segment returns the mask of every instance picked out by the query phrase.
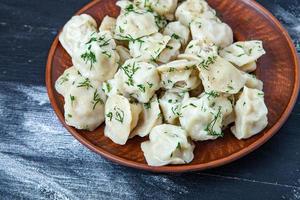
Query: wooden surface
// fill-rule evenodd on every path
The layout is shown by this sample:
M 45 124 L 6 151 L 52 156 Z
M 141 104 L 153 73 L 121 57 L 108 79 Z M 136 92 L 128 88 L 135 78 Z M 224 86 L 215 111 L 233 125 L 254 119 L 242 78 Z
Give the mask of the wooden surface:
M 219 14 L 224 22 L 228 23 L 232 27 L 234 34 L 234 38 L 238 41 L 242 41 L 255 39 L 263 41 L 264 48 L 267 53 L 258 62 L 258 68 L 255 72 L 258 78 L 264 82 L 265 101 L 269 111 L 268 116 L 268 126 L 259 134 L 246 140 L 238 140 L 231 133 L 228 128 L 225 132 L 225 136 L 216 140 L 203 142 L 197 142 L 194 152 L 194 158 L 192 162 L 186 165 L 173 165 L 158 167 L 148 166 L 146 162 L 142 151 L 140 145 L 142 141 L 148 140 L 148 138 L 135 137 L 127 142 L 126 145 L 118 145 L 112 142 L 109 138 L 104 136 L 104 124 L 92 132 L 79 130 L 69 126 L 65 123 L 64 112 L 64 102 L 63 98 L 55 89 L 55 82 L 62 75 L 66 68 L 72 66 L 70 57 L 56 38 L 49 52 L 46 73 L 46 85 L 51 103 L 60 120 L 73 135 L 82 143 L 92 150 L 116 162 L 128 166 L 158 172 L 183 172 L 207 169 L 226 164 L 235 160 L 247 154 L 260 146 L 272 136 L 273 136 L 286 120 L 290 113 L 295 103 L 299 88 L 299 68 L 297 55 L 292 43 L 279 23 L 272 18 L 268 12 L 264 12 L 259 6 L 253 2 L 237 0 L 208 0 L 208 2 Z M 109 15 L 115 17 L 119 15 L 119 9 L 115 4 L 117 0 L 99 0 L 92 2 L 80 10 L 78 14 L 85 13 L 89 14 L 100 24 L 105 15 Z
M 299 123 L 300 113 L 300 104 L 297 103 L 292 115 L 280 131 L 268 142 L 259 149 L 244 158 L 224 167 L 202 172 L 183 174 L 154 174 L 124 167 L 114 164 L 91 152 L 74 139 L 62 126 L 56 117 L 49 103 L 44 84 L 45 59 L 50 45 L 57 32 L 74 12 L 88 2 L 75 0 L 54 1 L 16 0 L 1 0 L 0 5 L 0 121 L 0 199 L 147 199 L 182 199 L 186 198 L 201 199 L 300 199 L 300 162 L 299 158 L 300 148 L 300 127 Z M 300 39 L 300 2 L 296 0 L 259 0 L 285 25 L 299 49 Z

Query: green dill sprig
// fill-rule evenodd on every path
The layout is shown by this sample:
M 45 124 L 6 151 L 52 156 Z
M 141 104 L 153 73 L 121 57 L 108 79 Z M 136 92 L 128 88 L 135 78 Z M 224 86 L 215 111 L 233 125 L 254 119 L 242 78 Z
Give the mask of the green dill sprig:
M 115 112 L 115 120 L 120 121 L 118 122 L 123 123 L 124 119 L 124 111 L 117 107 L 114 108 Z
M 70 94 L 71 105 L 73 106 L 73 102 L 75 101 L 75 96 L 73 96 Z
M 96 107 L 98 103 L 99 104 L 100 102 L 100 104 L 104 104 L 104 103 L 99 94 L 97 91 L 97 89 L 96 89 L 93 95 L 93 102 L 92 100 L 93 107 L 93 111 Z
M 128 81 L 126 83 L 127 85 L 132 86 L 134 85 L 133 79 L 133 75 L 141 68 L 139 67 L 137 67 L 135 61 L 132 65 L 130 64 L 123 66 L 121 66 L 121 68 L 124 72 L 128 78 Z
M 61 77 L 60 80 L 61 80 L 60 85 L 61 85 L 66 82 L 70 80 L 69 79 L 68 76 L 69 78 L 69 73 L 65 74 L 67 75 Z
M 217 114 L 213 117 L 213 120 L 209 123 L 205 129 L 206 132 L 207 130 L 208 135 L 213 136 L 223 137 L 224 135 L 224 133 L 223 132 L 219 133 L 214 130 L 214 127 L 217 121 L 221 116 L 221 106 L 219 106 Z
M 90 70 L 92 69 L 93 65 L 93 64 L 97 62 L 96 57 L 96 55 L 90 50 L 90 46 L 89 49 L 89 50 L 83 54 L 82 53 L 81 57 L 87 65 L 88 62 L 90 62 Z
M 217 56 L 211 56 L 201 62 L 199 65 L 201 67 L 206 70 L 209 70 L 209 65 L 214 64 L 217 58 Z
M 81 87 L 85 87 L 88 91 L 89 88 L 93 88 L 93 86 L 92 86 L 90 81 L 87 77 L 84 81 L 79 83 L 77 87 L 80 88 Z

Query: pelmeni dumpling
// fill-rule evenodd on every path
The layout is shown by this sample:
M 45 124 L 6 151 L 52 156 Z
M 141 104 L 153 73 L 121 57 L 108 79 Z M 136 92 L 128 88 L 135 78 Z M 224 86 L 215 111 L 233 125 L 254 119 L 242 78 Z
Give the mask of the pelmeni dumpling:
M 245 86 L 249 88 L 261 90 L 263 89 L 263 82 L 261 80 L 257 79 L 255 75 L 250 74 L 246 73 L 244 73 L 243 76 L 245 77 L 246 81 Z
M 237 69 L 230 63 L 224 59 L 218 56 L 212 56 L 214 57 L 210 57 L 202 62 L 198 65 L 198 69 L 200 70 L 200 77 L 202 81 L 202 83 L 204 87 L 207 92 L 212 91 L 223 92 L 221 93 L 235 94 L 239 92 L 243 87 L 245 84 L 246 80 L 244 76 L 243 77 L 242 72 Z
M 75 52 L 73 58 L 72 56 L 72 61 L 77 70 L 85 77 L 94 80 L 100 81 L 104 81 L 109 79 L 113 77 L 116 72 L 118 68 L 119 56 L 115 51 L 116 45 L 112 38 L 111 33 L 107 31 L 102 31 L 104 32 L 95 33 L 91 35 L 89 41 L 76 51 Z
M 116 19 L 112 17 L 108 16 L 105 16 L 102 21 L 100 26 L 99 29 L 100 33 L 102 31 L 108 31 L 112 33 L 113 35 L 116 27 Z
M 188 163 L 192 161 L 194 157 L 193 153 L 194 147 L 193 143 L 189 142 L 188 137 L 187 139 L 187 134 L 181 127 L 167 124 L 163 124 L 155 127 L 152 130 L 149 137 L 149 141 L 144 142 L 141 144 L 141 148 L 147 161 L 148 165 L 153 166 L 161 166 L 171 164 L 183 164 Z
M 193 89 L 200 85 L 201 81 L 198 77 L 198 71 L 196 68 L 196 63 L 198 62 L 183 60 L 177 60 L 166 64 L 162 65 L 157 68 L 161 75 L 161 87 L 165 89 L 174 91 L 178 92 L 183 91 L 188 91 Z
M 160 53 L 158 58 L 157 59 L 158 62 L 163 63 L 167 63 L 175 59 L 176 59 L 180 52 L 181 45 L 180 41 L 177 40 L 172 38 L 168 43 L 162 52 Z
M 119 55 L 120 59 L 119 62 L 122 66 L 125 62 L 125 61 L 132 58 L 130 54 L 129 49 L 126 48 L 126 47 L 119 45 L 117 47 L 116 45 L 116 50 Z
M 190 98 L 183 101 L 181 109 L 180 123 L 183 128 L 187 131 L 189 135 L 193 140 L 198 141 L 212 140 L 223 136 L 222 129 L 224 119 L 231 114 L 233 110 L 231 102 L 222 94 L 212 91 L 208 93 L 204 93 L 197 98 Z
M 71 86 L 68 92 L 64 95 L 65 103 L 64 107 L 65 113 L 65 119 L 67 124 L 74 127 L 78 129 L 83 129 L 87 130 L 92 131 L 98 127 L 104 120 L 104 106 L 106 99 L 105 95 L 101 89 L 101 85 L 97 81 L 93 81 L 83 77 L 78 77 L 75 81 L 74 85 Z
M 232 44 L 233 42 L 233 33 L 231 28 L 225 23 L 220 22 L 219 20 L 203 18 L 201 17 L 196 19 L 191 23 L 190 27 L 193 40 L 201 39 L 202 40 L 207 40 L 212 42 L 218 46 L 223 48 L 228 46 Z
M 155 61 L 157 60 L 160 54 L 166 47 L 168 43 L 171 38 L 170 36 L 165 36 L 160 33 L 156 33 L 149 36 L 144 37 L 138 40 L 132 41 L 129 42 L 129 47 L 131 56 L 139 60 L 144 61 L 154 60 Z
M 256 61 L 255 61 L 248 63 L 238 68 L 241 69 L 239 70 L 250 73 L 255 71 L 257 67 Z
M 187 46 L 185 50 L 184 55 L 195 55 L 199 58 L 197 58 L 193 60 L 203 61 L 203 59 L 207 59 L 208 57 L 217 56 L 218 54 L 218 47 L 213 43 L 206 40 L 203 40 L 199 39 L 197 40 L 192 40 Z M 190 60 L 191 57 L 185 57 L 189 60 Z M 181 55 L 181 58 L 185 56 Z
M 123 83 L 124 95 L 128 95 L 135 98 L 136 99 L 140 102 L 143 103 L 148 103 L 156 91 L 160 88 L 159 83 L 160 85 L 160 79 L 159 74 L 155 66 L 151 64 L 144 62 L 137 61 L 136 59 L 132 59 L 128 60 L 122 65 L 120 70 L 122 82 Z
M 170 124 L 178 124 L 178 119 L 180 115 L 181 117 L 181 106 L 183 101 L 189 97 L 189 95 L 186 91 L 186 93 L 177 93 L 168 91 L 167 90 L 159 100 L 159 102 L 165 121 Z
M 132 132 L 129 137 L 133 137 L 137 135 L 141 137 L 144 137 L 148 135 L 153 127 L 158 125 L 162 123 L 162 115 L 160 109 L 158 100 L 156 95 L 154 95 L 150 101 L 150 102 L 143 104 L 143 110 L 139 120 L 137 126 Z
M 178 40 L 181 42 L 182 46 L 185 46 L 188 42 L 190 39 L 190 32 L 189 28 L 183 25 L 178 21 L 174 21 L 176 22 L 170 22 L 165 28 L 163 32 L 164 35 L 168 35 L 172 37 L 173 39 Z
M 63 74 L 56 80 L 55 84 L 55 88 L 58 93 L 64 96 L 67 94 L 71 87 L 71 86 L 75 84 L 76 79 L 77 79 L 82 76 L 81 75 L 76 69 L 76 68 L 72 66 L 72 67 L 69 68 L 65 70 Z
M 144 36 L 147 36 L 158 32 L 159 28 L 156 24 L 155 17 L 153 13 L 148 11 L 137 8 L 135 5 L 130 2 L 126 1 L 119 1 L 118 0 L 117 5 L 121 7 L 121 13 L 117 18 L 115 34 L 115 38 L 121 40 L 128 40 L 130 41 L 135 40 Z
M 138 7 L 143 8 L 149 9 L 154 11 L 160 15 L 165 17 L 169 20 L 173 20 L 174 19 L 174 15 L 177 5 L 178 0 L 134 0 L 134 2 Z
M 254 40 L 251 41 L 237 42 L 227 47 L 220 51 L 220 56 L 233 63 L 239 67 L 241 67 L 247 64 L 251 63 L 255 61 L 259 58 L 266 53 L 263 47 L 262 41 Z
M 210 7 L 206 1 L 202 0 L 189 0 L 185 1 L 178 6 L 175 13 L 176 19 L 182 23 L 184 25 L 188 27 L 193 20 L 199 17 L 212 18 L 217 18 L 215 10 Z
M 122 94 L 124 90 L 123 87 L 123 83 L 122 79 L 121 70 L 119 70 L 114 76 L 114 78 L 103 82 L 102 86 L 102 90 L 107 96 L 118 95 Z
M 60 35 L 59 36 L 59 40 L 62 45 L 67 52 L 72 57 L 74 53 L 81 45 L 89 40 L 89 37 L 92 33 L 97 31 L 97 24 L 95 20 L 90 16 L 86 14 L 80 14 L 82 15 L 77 15 L 71 18 L 65 25 Z
M 111 95 L 107 100 L 105 107 L 105 120 L 106 126 L 104 132 L 105 136 L 109 137 L 113 142 L 117 144 L 124 145 L 127 141 L 129 137 L 131 131 L 136 127 L 138 120 L 140 114 L 142 110 L 141 104 L 132 103 L 126 98 L 122 96 L 118 95 Z
M 262 91 L 255 89 L 251 89 L 245 86 L 241 95 L 234 108 L 236 116 L 235 126 L 231 128 L 231 130 L 237 139 L 245 139 L 249 138 L 263 130 L 267 126 L 268 122 L 267 116 L 268 110 L 265 104 L 264 99 L 264 94 Z

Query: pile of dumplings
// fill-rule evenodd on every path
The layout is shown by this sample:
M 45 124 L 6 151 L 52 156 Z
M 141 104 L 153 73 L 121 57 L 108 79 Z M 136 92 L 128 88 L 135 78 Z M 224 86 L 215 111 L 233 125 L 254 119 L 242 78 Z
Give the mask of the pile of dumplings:
M 142 143 L 141 147 L 148 165 L 155 166 L 160 166 L 172 164 L 185 164 L 191 162 L 194 157 L 194 141 L 214 140 L 223 136 L 223 130 L 232 124 L 231 131 L 237 139 L 246 139 L 262 131 L 268 124 L 267 114 L 268 110 L 264 101 L 263 82 L 259 80 L 252 73 L 257 69 L 256 61 L 265 54 L 262 42 L 256 40 L 234 42 L 232 29 L 218 18 L 215 11 L 203 0 L 188 0 L 180 2 L 176 0 L 136 0 L 132 1 L 122 0 L 115 3 L 121 8 L 120 15 L 116 18 L 106 16 L 98 29 L 96 22 L 90 15 L 84 14 L 72 17 L 64 27 L 59 37 L 60 43 L 72 58 L 72 65 L 58 79 L 55 85 L 57 92 L 64 96 L 65 120 L 67 124 L 76 128 L 92 131 L 105 122 L 104 134 L 116 144 L 125 145 L 128 140 L 136 136 L 143 137 L 149 136 L 149 140 Z

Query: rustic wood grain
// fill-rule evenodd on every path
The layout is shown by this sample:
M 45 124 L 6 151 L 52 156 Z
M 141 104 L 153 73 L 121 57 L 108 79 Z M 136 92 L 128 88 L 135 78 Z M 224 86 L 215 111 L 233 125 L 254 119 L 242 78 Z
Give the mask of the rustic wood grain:
M 0 121 L 0 199 L 170 199 L 300 199 L 300 176 L 299 167 L 300 139 L 299 135 L 300 103 L 298 102 L 289 119 L 274 137 L 260 148 L 246 157 L 228 165 L 219 168 L 198 173 L 178 174 L 155 174 L 120 166 L 110 162 L 85 148 L 66 131 L 56 117 L 50 105 L 44 84 L 45 62 L 49 47 L 57 32 L 74 12 L 82 7 L 89 0 L 54 0 L 50 1 L 20 0 L 1 0 L 0 5 Z M 299 23 L 300 19 L 300 2 L 293 0 L 258 0 L 282 22 L 289 32 L 298 48 L 300 43 Z

